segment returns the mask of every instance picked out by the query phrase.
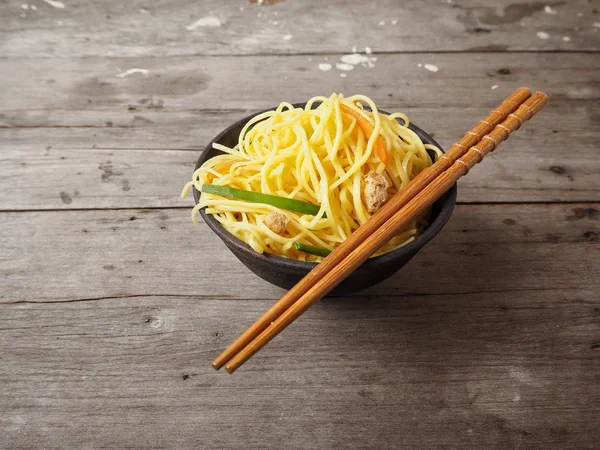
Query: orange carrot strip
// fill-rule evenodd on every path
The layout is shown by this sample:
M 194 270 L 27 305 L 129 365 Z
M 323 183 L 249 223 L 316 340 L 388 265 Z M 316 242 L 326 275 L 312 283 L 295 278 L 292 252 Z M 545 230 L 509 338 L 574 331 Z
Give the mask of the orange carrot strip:
M 357 120 L 357 124 L 368 137 L 372 135 L 374 128 L 368 120 L 367 120 L 361 115 L 359 113 L 344 105 L 340 104 L 340 109 L 347 114 L 352 116 Z M 383 142 L 378 135 L 374 144 L 374 150 L 381 160 L 386 166 L 390 164 L 390 156 L 387 151 Z

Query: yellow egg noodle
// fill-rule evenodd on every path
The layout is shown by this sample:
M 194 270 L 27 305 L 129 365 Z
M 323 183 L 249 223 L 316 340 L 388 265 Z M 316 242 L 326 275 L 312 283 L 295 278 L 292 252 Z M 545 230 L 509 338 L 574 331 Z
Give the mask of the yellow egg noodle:
M 241 131 L 237 145 L 232 149 L 216 143 L 213 147 L 224 153 L 208 160 L 194 172 L 192 181 L 186 184 L 181 197 L 187 195 L 192 186 L 201 191 L 204 184 L 220 185 L 309 202 L 320 206 L 319 213 L 314 216 L 281 209 L 268 204 L 252 203 L 203 192 L 198 203 L 192 210 L 192 219 L 195 224 L 198 210 L 203 207 L 229 232 L 260 253 L 264 252 L 302 261 L 320 261 L 322 257 L 296 250 L 293 242 L 298 241 L 332 250 L 371 216 L 364 199 L 365 177 L 374 172 L 385 176 L 389 185 L 387 192 L 391 196 L 432 163 L 427 150 L 433 150 L 438 156 L 442 152 L 434 146 L 424 143 L 415 132 L 408 128 L 408 119 L 403 113 L 381 114 L 371 99 L 363 95 L 345 96 L 333 93 L 329 98 L 320 96 L 310 99 L 304 108 L 296 108 L 284 102 L 275 110 L 262 113 L 251 119 Z M 391 251 L 413 240 L 426 224 L 424 217 L 407 226 L 376 253 L 381 254 Z M 284 233 L 276 233 L 265 224 L 265 219 L 272 212 L 284 213 L 288 219 Z M 359 125 L 357 114 L 368 121 L 373 130 L 368 136 Z M 377 150 L 378 138 L 387 152 L 388 165 L 384 164 Z

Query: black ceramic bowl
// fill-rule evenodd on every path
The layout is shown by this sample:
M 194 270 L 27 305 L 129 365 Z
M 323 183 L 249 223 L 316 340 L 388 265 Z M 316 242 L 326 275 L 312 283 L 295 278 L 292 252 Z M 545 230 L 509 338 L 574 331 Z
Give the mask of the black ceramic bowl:
M 450 217 L 456 201 L 457 189 L 455 185 L 433 205 L 429 225 L 423 233 L 410 243 L 398 249 L 370 259 L 362 265 L 331 292 L 333 294 L 342 294 L 349 293 L 372 286 L 388 278 L 410 261 L 424 245 L 428 243 L 444 226 Z M 263 279 L 282 288 L 289 289 L 307 274 L 317 263 L 303 262 L 265 253 L 260 254 L 228 232 L 212 215 L 206 214 L 204 208 L 199 211 L 206 223 L 246 267 Z M 231 147 L 237 144 L 239 135 L 244 125 L 253 117 L 261 113 L 255 113 L 230 126 L 215 137 L 207 146 L 197 161 L 196 169 L 210 158 L 222 153 L 212 148 L 212 143 L 218 143 Z M 424 143 L 429 143 L 441 148 L 437 142 L 414 124 L 409 124 L 410 129 L 417 133 Z M 193 188 L 196 204 L 199 199 L 199 192 Z M 296 107 L 304 107 L 306 104 L 295 104 Z

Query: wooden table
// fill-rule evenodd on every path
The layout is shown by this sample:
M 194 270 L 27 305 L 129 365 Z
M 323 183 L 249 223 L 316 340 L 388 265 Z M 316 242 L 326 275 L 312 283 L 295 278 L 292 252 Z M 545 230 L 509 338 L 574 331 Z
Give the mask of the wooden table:
M 133 448 L 317 448 L 596 449 L 600 447 L 600 145 L 600 1 L 545 2 L 481 0 L 399 2 L 329 1 L 199 2 L 189 1 L 19 1 L 0 1 L 0 449 Z M 203 223 L 194 228 L 189 217 L 191 202 L 178 197 L 207 141 L 230 123 L 258 109 L 335 92 L 368 94 L 384 109 L 403 111 L 447 147 L 516 87 L 523 85 L 549 93 L 550 106 L 459 184 L 459 203 L 446 229 L 397 276 L 363 293 L 322 301 L 234 375 L 214 371 L 208 363 L 283 293 L 246 270 Z M 335 65 L 354 49 L 372 48 L 375 65 L 342 72 Z

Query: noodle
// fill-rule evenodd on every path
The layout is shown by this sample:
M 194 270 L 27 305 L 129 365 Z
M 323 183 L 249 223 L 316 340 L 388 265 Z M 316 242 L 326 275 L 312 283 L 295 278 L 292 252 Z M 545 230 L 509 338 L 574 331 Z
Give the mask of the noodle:
M 236 146 L 232 149 L 216 143 L 212 147 L 224 153 L 207 160 L 194 174 L 191 182 L 187 183 L 181 195 L 186 197 L 193 185 L 199 191 L 205 183 L 309 202 L 320 207 L 315 216 L 282 209 L 266 203 L 251 203 L 202 191 L 199 203 L 192 209 L 192 219 L 195 224 L 198 211 L 205 207 L 226 230 L 260 253 L 265 252 L 301 261 L 320 261 L 322 257 L 297 250 L 293 244 L 297 241 L 332 250 L 371 216 L 365 201 L 365 177 L 372 173 L 383 175 L 389 186 L 387 192 L 391 196 L 432 163 L 428 150 L 440 155 L 442 151 L 429 144 L 424 144 L 416 133 L 408 128 L 408 119 L 403 113 L 381 114 L 371 99 L 362 95 L 347 97 L 334 93 L 329 97 L 316 97 L 308 101 L 305 108 L 296 108 L 288 103 L 281 103 L 277 109 L 255 116 L 243 127 Z M 378 251 L 376 256 L 396 249 L 415 239 L 426 224 L 426 215 L 412 221 Z M 266 216 L 274 212 L 284 213 L 288 219 L 284 233 L 276 233 L 265 224 Z M 369 134 L 364 131 L 364 119 L 373 130 Z M 381 158 L 381 146 L 386 150 L 389 161 Z

